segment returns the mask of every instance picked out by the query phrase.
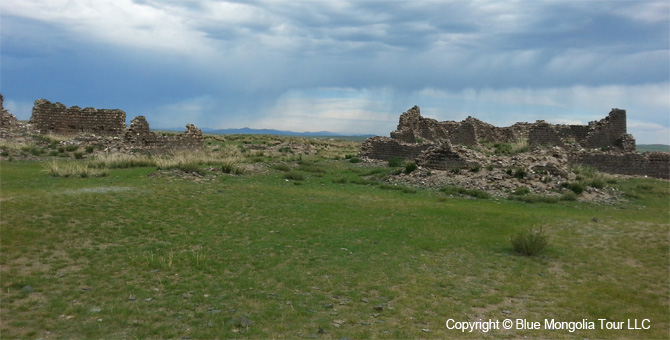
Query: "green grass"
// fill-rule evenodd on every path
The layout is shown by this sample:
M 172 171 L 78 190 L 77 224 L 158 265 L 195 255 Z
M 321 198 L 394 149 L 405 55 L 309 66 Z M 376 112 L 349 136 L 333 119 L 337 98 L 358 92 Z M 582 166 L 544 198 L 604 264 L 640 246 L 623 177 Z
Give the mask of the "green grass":
M 669 190 L 667 182 L 645 179 L 621 180 L 615 185 L 629 197 L 629 203 L 612 206 L 567 201 L 531 204 L 503 199 L 476 200 L 445 196 L 440 192 L 381 184 L 380 179 L 388 174 L 389 168 L 369 168 L 343 160 L 302 163 L 239 176 L 224 176 L 206 183 L 154 176 L 155 167 L 114 168 L 101 178 L 68 178 L 48 176 L 41 162 L 0 162 L 1 205 L 0 244 L 1 291 L 0 332 L 2 338 L 321 338 L 328 339 L 393 338 L 666 338 L 670 331 L 668 303 L 670 279 Z M 650 319 L 650 330 L 579 330 L 575 331 L 517 330 L 465 333 L 446 329 L 444 322 L 450 318 L 460 321 L 523 319 L 542 322 L 546 318 L 564 321 Z M 508 240 L 521 231 L 540 228 L 553 240 L 546 252 L 534 257 L 518 256 Z M 284 177 L 291 174 L 301 175 L 300 186 Z

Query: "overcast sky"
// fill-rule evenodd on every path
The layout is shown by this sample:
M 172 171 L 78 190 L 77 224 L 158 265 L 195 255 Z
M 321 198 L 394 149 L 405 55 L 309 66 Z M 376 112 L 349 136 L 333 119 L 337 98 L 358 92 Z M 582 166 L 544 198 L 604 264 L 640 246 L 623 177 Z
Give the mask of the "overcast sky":
M 498 126 L 541 119 L 556 123 L 584 124 L 604 117 L 614 106 L 628 110 L 628 129 L 640 143 L 670 143 L 670 1 L 348 1 L 326 0 L 298 1 L 266 0 L 234 1 L 200 0 L 1 0 L 0 5 L 1 53 L 0 92 L 5 96 L 5 107 L 21 119 L 29 119 L 34 100 L 41 98 L 71 106 L 123 109 L 128 119 L 145 114 L 152 128 L 182 127 L 189 123 L 211 128 L 270 128 L 298 131 L 328 131 L 352 134 L 368 133 L 386 135 L 396 127 L 399 114 L 418 104 L 424 116 L 441 120 L 461 120 L 470 115 Z

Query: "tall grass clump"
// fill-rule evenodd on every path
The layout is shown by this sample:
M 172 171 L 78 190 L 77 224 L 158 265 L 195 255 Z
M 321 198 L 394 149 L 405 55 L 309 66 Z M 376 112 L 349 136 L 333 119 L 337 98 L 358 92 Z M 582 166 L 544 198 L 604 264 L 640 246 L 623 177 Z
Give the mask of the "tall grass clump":
M 526 256 L 534 256 L 539 254 L 547 248 L 549 244 L 549 238 L 543 230 L 542 228 L 538 229 L 532 229 L 531 229 L 520 232 L 515 237 L 510 237 L 510 241 L 514 250 L 519 253 Z
M 99 168 L 108 168 L 112 169 L 138 167 L 151 167 L 155 166 L 155 161 L 152 157 L 145 155 L 138 155 L 119 153 L 110 153 L 106 154 L 100 154 L 98 155 L 90 161 L 91 166 Z
M 79 177 L 83 178 L 92 177 L 102 177 L 107 176 L 109 172 L 107 168 L 93 168 L 89 166 L 89 164 L 82 162 L 64 162 L 53 161 L 45 163 L 45 171 L 49 173 L 52 177 Z
M 405 164 L 405 173 L 408 174 L 412 173 L 414 171 L 418 168 L 417 164 L 413 162 L 408 162 L 406 163 Z
M 388 159 L 388 166 L 391 167 L 399 167 L 403 165 L 404 159 L 403 157 L 398 156 L 394 156 Z

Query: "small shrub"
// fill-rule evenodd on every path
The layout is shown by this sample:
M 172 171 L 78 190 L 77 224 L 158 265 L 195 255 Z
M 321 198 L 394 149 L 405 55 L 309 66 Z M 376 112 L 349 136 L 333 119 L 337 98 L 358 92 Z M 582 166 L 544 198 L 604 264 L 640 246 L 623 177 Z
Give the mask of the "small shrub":
M 87 146 L 85 149 L 86 153 L 92 153 L 94 151 L 94 147 L 91 145 Z
M 9 156 L 9 152 L 7 151 L 2 151 L 0 154 L 0 156 L 6 157 Z
M 230 174 L 240 175 L 244 173 L 244 168 L 240 166 L 239 162 L 234 161 L 230 161 L 228 162 L 224 162 L 221 166 L 221 168 L 222 172 Z
M 530 193 L 530 189 L 527 187 L 518 187 L 514 190 L 513 194 L 516 195 L 525 195 Z
M 488 171 L 492 171 L 494 168 L 494 166 L 492 165 L 487 165 L 486 168 Z
M 582 194 L 585 189 L 583 184 L 578 182 L 571 183 L 565 182 L 566 183 L 562 183 L 562 187 L 572 190 L 576 195 Z
M 69 145 L 65 147 L 65 150 L 69 152 L 76 151 L 78 149 L 78 145 Z
M 359 158 L 357 157 L 353 157 L 349 159 L 349 162 L 352 163 L 359 163 L 363 161 Z
M 59 147 L 58 148 L 58 152 L 61 153 L 65 153 L 65 147 L 61 147 L 63 146 Z
M 576 201 L 578 197 L 579 196 L 575 193 L 571 191 L 565 193 L 561 196 L 560 200 L 565 201 Z
M 409 174 L 417 169 L 419 167 L 413 162 L 409 162 L 405 164 L 405 173 L 408 174 Z
M 399 156 L 395 156 L 388 159 L 388 166 L 391 167 L 399 167 L 403 165 L 404 159 L 404 158 Z
M 461 168 L 458 166 L 453 166 L 450 170 L 451 173 L 454 174 L 460 174 Z
M 512 153 L 512 147 L 510 144 L 502 143 L 495 143 L 493 147 L 494 147 L 494 152 L 495 154 L 508 155 Z
M 594 188 L 600 189 L 604 188 L 606 184 L 604 179 L 599 177 L 593 179 L 589 182 L 589 186 L 593 187 Z
M 514 177 L 520 179 L 522 179 L 526 177 L 527 173 L 525 169 L 520 167 L 518 168 L 516 168 L 514 172 Z
M 291 168 L 289 165 L 282 163 L 280 164 L 276 164 L 272 166 L 273 169 L 285 172 L 287 172 L 291 170 Z
M 549 237 L 544 233 L 543 229 L 531 229 L 521 232 L 514 237 L 510 237 L 510 241 L 515 251 L 526 256 L 533 256 L 539 254 L 545 250 L 549 244 Z
M 296 172 L 289 172 L 285 174 L 284 178 L 288 180 L 299 181 L 301 181 L 305 179 L 304 175 L 301 174 Z
M 57 150 L 53 150 L 49 152 L 49 156 L 58 156 L 59 152 Z
M 348 182 L 348 179 L 343 177 L 340 177 L 332 179 L 332 182 L 338 184 L 344 184 Z
M 75 159 L 82 159 L 84 154 L 83 152 L 74 152 L 73 154 Z
M 170 168 L 175 168 L 188 173 L 200 173 L 201 171 L 200 167 L 195 163 L 183 163 L 176 166 Z
M 476 173 L 480 171 L 482 167 L 481 166 L 480 164 L 473 164 L 472 166 L 471 164 L 469 171 L 470 169 L 470 172 Z

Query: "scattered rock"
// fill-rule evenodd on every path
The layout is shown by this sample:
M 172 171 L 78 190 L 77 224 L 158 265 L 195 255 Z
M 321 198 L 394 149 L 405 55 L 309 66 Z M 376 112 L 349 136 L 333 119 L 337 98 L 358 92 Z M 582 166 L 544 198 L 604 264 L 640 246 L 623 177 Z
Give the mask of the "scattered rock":
M 370 302 L 367 300 L 369 299 L 364 298 L 361 298 L 361 302 L 366 303 Z
M 101 308 L 97 307 L 93 308 L 92 309 L 91 307 L 90 312 L 95 313 L 101 312 L 102 310 Z
M 153 301 L 153 298 L 146 298 L 145 300 L 146 302 L 150 302 Z
M 508 310 L 502 310 L 502 313 L 505 314 L 510 314 L 512 313 Z
M 381 311 L 379 312 L 383 311 L 383 307 L 382 305 L 378 305 L 372 308 L 376 311 Z
M 27 286 L 22 287 L 22 289 L 21 290 L 25 292 L 31 293 L 33 292 L 33 288 L 32 287 L 27 285 Z
M 424 331 L 423 332 L 429 333 L 432 331 L 430 329 L 424 328 L 420 330 Z

